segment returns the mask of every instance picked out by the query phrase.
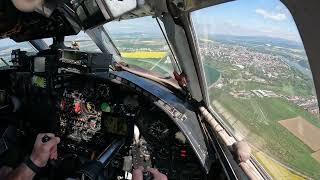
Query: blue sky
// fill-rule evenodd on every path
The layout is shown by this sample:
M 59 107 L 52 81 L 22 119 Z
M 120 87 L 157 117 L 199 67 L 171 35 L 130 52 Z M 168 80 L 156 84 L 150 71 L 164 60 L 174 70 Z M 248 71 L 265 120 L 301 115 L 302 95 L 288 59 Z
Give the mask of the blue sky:
M 239 0 L 214 6 L 194 12 L 192 16 L 194 22 L 197 26 L 201 26 L 202 31 L 208 31 L 203 33 L 238 35 L 266 36 L 282 38 L 297 41 L 301 41 L 298 31 L 291 15 L 287 8 L 278 0 Z

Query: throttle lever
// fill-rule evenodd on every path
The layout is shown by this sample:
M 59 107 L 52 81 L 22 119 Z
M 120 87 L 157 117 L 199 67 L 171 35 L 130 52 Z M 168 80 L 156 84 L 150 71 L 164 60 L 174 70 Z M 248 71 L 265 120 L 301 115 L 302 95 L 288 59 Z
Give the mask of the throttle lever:
M 44 136 L 43 136 L 41 140 L 43 144 L 44 143 L 45 143 L 51 140 L 51 137 L 50 137 L 46 135 Z M 56 161 L 54 160 L 49 160 L 49 164 L 52 164 L 50 165 L 55 166 L 56 165 Z
M 143 180 L 153 180 L 154 178 L 152 174 L 148 171 L 144 171 L 143 174 Z
M 51 137 L 50 137 L 46 135 L 44 137 L 43 136 L 41 140 L 43 144 L 44 143 L 45 143 L 51 140 Z

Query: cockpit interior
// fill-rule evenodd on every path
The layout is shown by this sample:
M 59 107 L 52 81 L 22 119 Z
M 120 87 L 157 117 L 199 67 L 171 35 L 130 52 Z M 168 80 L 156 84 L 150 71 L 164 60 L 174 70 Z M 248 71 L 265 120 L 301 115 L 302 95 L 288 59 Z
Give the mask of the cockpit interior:
M 37 134 L 49 132 L 54 134 L 62 140 L 58 145 L 58 158 L 50 161 L 34 178 L 51 180 L 60 179 L 132 179 L 132 171 L 138 167 L 156 168 L 170 179 L 179 180 L 240 179 L 273 179 L 264 168 L 259 166 L 251 154 L 251 145 L 234 137 L 208 105 L 210 96 L 207 91 L 207 81 L 204 76 L 205 69 L 200 61 L 200 55 L 192 22 L 189 13 L 199 9 L 220 4 L 224 0 L 168 0 L 164 1 L 148 0 L 67 0 L 60 1 L 48 0 L 30 1 L 24 0 L 1 0 L 0 5 L 0 39 L 9 38 L 17 43 L 28 42 L 35 51 L 30 52 L 20 48 L 9 51 L 8 61 L 0 60 L 7 65 L 0 68 L 0 166 L 17 167 L 31 153 Z M 103 25 L 116 21 L 128 20 L 150 16 L 159 27 L 169 53 L 168 58 L 173 73 L 168 77 L 161 73 L 147 70 L 124 61 L 111 36 Z M 84 51 L 77 42 L 65 43 L 67 36 L 80 34 L 85 32 L 97 48 L 97 51 Z M 319 57 L 319 52 L 306 48 L 314 77 L 316 89 L 320 89 L 318 71 L 312 57 Z M 301 33 L 306 47 L 311 45 L 313 41 L 309 34 Z M 144 174 L 144 180 L 154 179 L 150 174 Z M 302 32 L 301 22 L 297 14 L 296 20 Z M 291 8 L 291 3 L 284 0 L 284 4 Z M 45 42 L 46 38 L 51 38 L 51 44 Z M 242 68 L 239 64 L 233 68 Z M 310 1 L 306 8 L 312 6 Z M 311 24 L 305 23 L 304 28 Z M 148 28 L 141 24 L 141 28 Z

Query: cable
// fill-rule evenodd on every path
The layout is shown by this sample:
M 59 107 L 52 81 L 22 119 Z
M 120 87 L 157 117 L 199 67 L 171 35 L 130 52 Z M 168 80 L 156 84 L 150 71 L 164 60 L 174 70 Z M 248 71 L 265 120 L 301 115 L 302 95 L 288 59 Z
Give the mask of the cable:
M 166 41 L 166 43 L 167 43 L 171 53 L 174 59 L 175 64 L 176 64 L 179 71 L 180 73 L 181 71 L 181 70 L 179 66 L 179 64 L 177 60 L 173 50 L 171 46 L 167 36 L 165 32 L 164 31 L 163 27 L 161 25 L 158 17 L 156 17 L 156 20 L 164 37 Z

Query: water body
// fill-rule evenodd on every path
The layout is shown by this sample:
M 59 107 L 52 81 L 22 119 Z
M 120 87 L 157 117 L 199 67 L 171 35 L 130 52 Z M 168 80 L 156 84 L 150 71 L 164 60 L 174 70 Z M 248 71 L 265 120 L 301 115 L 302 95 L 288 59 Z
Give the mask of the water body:
M 294 68 L 296 69 L 305 75 L 306 75 L 310 78 L 312 79 L 312 75 L 311 71 L 307 68 L 300 65 L 300 64 L 286 58 L 284 58 L 284 62 L 289 65 L 289 66 Z
M 205 75 L 206 77 L 208 87 L 209 86 L 216 82 L 216 80 L 217 82 L 220 76 L 220 72 L 211 66 L 206 64 L 204 64 Z

